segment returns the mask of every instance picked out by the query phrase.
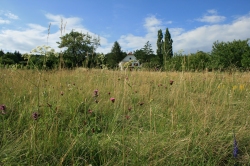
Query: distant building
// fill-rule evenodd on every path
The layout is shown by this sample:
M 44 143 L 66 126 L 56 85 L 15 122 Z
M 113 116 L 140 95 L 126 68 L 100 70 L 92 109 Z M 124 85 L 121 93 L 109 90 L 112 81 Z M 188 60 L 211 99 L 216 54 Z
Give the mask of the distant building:
M 133 54 L 131 51 L 130 53 L 128 53 L 126 57 L 120 62 L 119 61 L 119 66 L 121 70 L 125 70 L 123 69 L 128 68 L 140 67 L 140 63 L 139 62 Z

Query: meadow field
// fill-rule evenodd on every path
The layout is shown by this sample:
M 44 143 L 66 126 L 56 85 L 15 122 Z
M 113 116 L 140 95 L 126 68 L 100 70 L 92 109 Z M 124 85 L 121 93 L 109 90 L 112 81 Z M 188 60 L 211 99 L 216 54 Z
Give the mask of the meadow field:
M 71 165 L 114 166 L 125 165 L 138 166 L 147 165 L 151 166 L 182 165 L 250 165 L 250 101 L 250 73 L 188 72 L 159 72 L 137 71 L 117 71 L 79 68 L 74 70 L 56 70 L 48 71 L 0 69 L 0 165 Z

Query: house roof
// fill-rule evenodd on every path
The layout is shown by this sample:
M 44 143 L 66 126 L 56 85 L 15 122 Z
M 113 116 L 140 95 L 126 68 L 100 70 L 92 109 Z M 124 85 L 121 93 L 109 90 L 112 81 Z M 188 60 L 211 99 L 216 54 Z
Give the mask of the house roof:
M 132 60 L 133 61 L 137 61 L 136 57 L 132 54 L 128 54 L 121 62 L 128 62 Z

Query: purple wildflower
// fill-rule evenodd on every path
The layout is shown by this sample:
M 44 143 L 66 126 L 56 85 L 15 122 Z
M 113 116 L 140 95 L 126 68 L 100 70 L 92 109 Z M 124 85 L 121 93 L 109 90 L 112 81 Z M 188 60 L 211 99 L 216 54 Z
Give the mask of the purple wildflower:
M 94 90 L 94 97 L 97 97 L 98 95 L 98 89 Z
M 110 100 L 114 103 L 115 102 L 115 98 L 110 98 Z
M 233 155 L 236 159 L 238 155 L 238 144 L 234 133 L 234 138 L 233 151 Z
M 0 104 L 0 110 L 3 110 L 3 112 L 6 108 L 6 106 L 2 104 L 1 106 Z
M 39 113 L 35 112 L 32 114 L 33 119 L 36 120 L 37 120 L 40 115 Z
M 93 111 L 89 109 L 88 111 L 91 115 L 93 112 Z
M 2 104 L 1 106 L 0 104 L 0 109 L 2 112 L 2 114 L 6 114 L 5 109 L 6 111 L 6 106 Z

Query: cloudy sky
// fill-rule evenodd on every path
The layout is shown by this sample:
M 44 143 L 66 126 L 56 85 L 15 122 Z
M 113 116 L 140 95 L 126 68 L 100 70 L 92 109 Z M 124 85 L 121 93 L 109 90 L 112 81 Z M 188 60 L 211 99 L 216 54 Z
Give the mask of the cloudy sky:
M 70 32 L 73 28 L 76 31 L 90 34 L 93 36 L 99 36 L 101 40 L 101 45 L 96 52 L 105 53 L 110 52 L 115 41 L 118 41 L 121 46 L 122 50 L 127 52 L 142 48 L 148 40 L 156 52 L 157 31 L 161 28 L 164 34 L 167 27 L 172 35 L 174 53 L 183 50 L 186 54 L 198 51 L 210 52 L 214 41 L 223 41 L 244 40 L 250 37 L 250 0 L 199 0 L 102 0 L 20 0 L 0 0 L 0 48 L 5 52 L 9 51 L 13 52 L 16 50 L 22 53 L 28 52 L 32 49 L 39 45 L 49 45 L 59 51 L 57 41 L 60 41 L 60 36 Z

